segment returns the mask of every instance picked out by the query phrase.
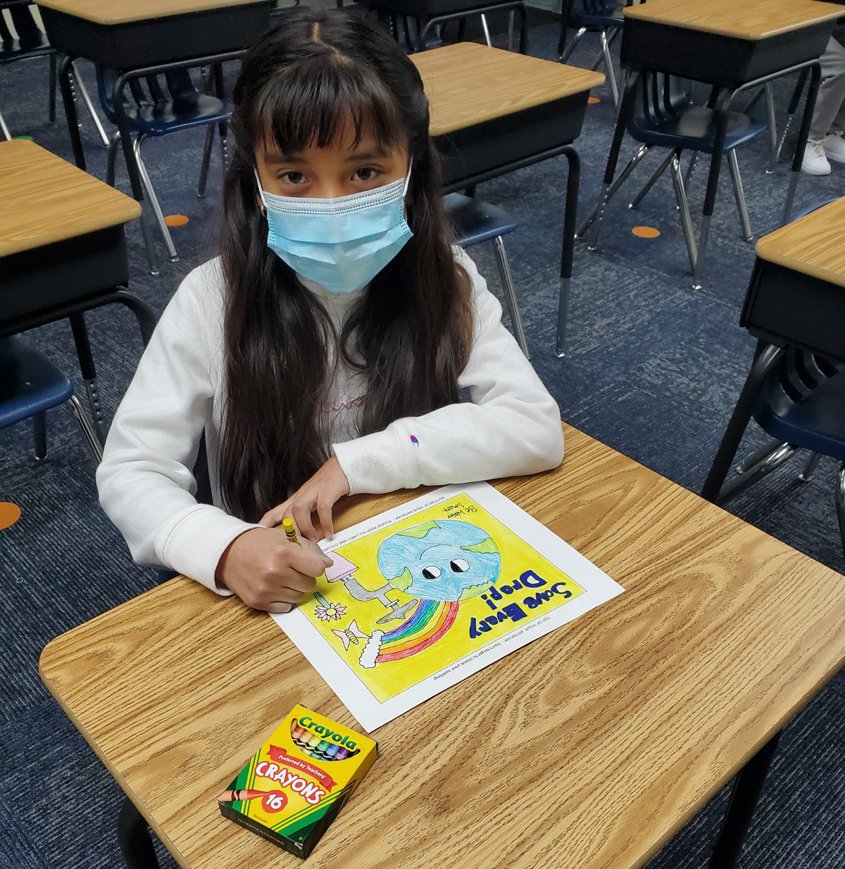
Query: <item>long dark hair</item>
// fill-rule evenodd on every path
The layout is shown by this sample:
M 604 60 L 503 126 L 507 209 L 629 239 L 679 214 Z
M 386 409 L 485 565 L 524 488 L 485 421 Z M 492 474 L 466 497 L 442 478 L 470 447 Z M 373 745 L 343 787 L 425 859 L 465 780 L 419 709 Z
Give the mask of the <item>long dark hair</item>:
M 225 182 L 222 260 L 225 283 L 225 401 L 218 470 L 224 502 L 230 512 L 252 522 L 291 494 L 321 466 L 331 452 L 324 420 L 331 377 L 329 345 L 337 340 L 337 359 L 361 373 L 366 387 L 359 433 L 377 432 L 398 418 L 422 414 L 457 400 L 457 379 L 465 364 L 471 340 L 471 288 L 466 272 L 455 263 L 442 206 L 439 158 L 428 134 L 429 110 L 419 73 L 389 35 L 356 15 L 297 7 L 281 15 L 280 24 L 248 52 L 234 91 L 234 152 Z M 269 135 L 283 153 L 293 153 L 311 146 L 326 147 L 351 120 L 357 142 L 365 129 L 385 148 L 406 143 L 413 162 L 408 197 L 408 222 L 414 234 L 395 259 L 377 275 L 349 313 L 339 337 L 318 298 L 301 284 L 295 273 L 266 246 L 267 225 L 259 203 L 254 173 L 255 147 Z

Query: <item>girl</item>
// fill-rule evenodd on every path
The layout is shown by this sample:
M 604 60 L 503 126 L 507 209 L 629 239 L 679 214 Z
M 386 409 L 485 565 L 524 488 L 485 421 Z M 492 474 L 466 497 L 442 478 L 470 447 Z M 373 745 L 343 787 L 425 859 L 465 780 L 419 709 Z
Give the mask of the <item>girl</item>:
M 233 135 L 236 145 L 224 189 L 225 222 L 221 256 L 190 272 L 167 307 L 113 422 L 97 477 L 102 505 L 125 537 L 135 560 L 183 572 L 221 594 L 234 593 L 253 608 L 284 613 L 311 591 L 327 560 L 316 546 L 292 546 L 274 526 L 292 514 L 307 541 L 332 534 L 332 507 L 342 496 L 534 473 L 559 465 L 564 450 L 558 408 L 500 321 L 501 309 L 467 255 L 451 246 L 442 208 L 438 157 L 428 134 L 428 105 L 417 69 L 386 33 L 349 14 L 296 8 L 247 54 L 234 93 Z M 204 433 L 214 505 L 197 504 L 193 469 Z

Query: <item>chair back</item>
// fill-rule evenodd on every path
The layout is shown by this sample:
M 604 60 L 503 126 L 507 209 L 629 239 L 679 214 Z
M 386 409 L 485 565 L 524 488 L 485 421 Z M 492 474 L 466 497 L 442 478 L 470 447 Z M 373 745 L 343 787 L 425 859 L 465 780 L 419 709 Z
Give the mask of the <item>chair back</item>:
M 45 34 L 38 25 L 35 15 L 35 6 L 26 4 L 5 4 L 0 0 L 0 58 L 7 60 L 22 59 L 29 53 L 42 54 L 50 48 Z M 17 37 L 12 32 L 6 19 L 7 14 L 10 18 Z
M 174 112 L 180 109 L 195 106 L 199 97 L 199 92 L 193 83 L 188 70 L 177 70 L 158 75 L 147 76 L 142 79 L 131 79 L 128 84 L 129 100 L 125 100 L 124 107 L 137 114 L 150 113 L 157 117 L 169 110 Z M 105 114 L 112 123 L 116 122 L 112 97 L 114 85 L 119 73 L 115 71 L 98 65 L 96 69 L 98 93 L 101 105 Z
M 636 83 L 633 96 L 626 111 L 625 119 L 626 127 L 633 138 L 640 140 L 641 136 L 674 121 L 683 110 L 690 105 L 690 100 L 682 81 L 676 77 L 646 69 L 640 75 Z

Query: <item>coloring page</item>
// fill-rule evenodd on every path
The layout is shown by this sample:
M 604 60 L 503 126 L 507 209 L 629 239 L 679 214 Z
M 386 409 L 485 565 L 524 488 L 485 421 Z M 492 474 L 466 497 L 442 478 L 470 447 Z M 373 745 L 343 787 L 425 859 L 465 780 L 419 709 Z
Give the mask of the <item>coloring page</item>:
M 272 616 L 368 732 L 515 650 L 621 593 L 623 588 L 488 483 L 443 487 L 337 534 L 320 545 L 335 562 L 318 581 L 315 595 L 290 613 Z

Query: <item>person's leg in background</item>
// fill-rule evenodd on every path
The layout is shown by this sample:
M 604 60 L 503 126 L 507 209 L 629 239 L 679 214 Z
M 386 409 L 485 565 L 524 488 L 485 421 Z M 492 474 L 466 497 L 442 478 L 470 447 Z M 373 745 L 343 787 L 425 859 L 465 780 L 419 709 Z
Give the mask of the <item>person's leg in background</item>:
M 845 139 L 842 134 L 845 129 L 845 26 L 841 25 L 835 29 L 827 46 L 820 58 L 822 81 L 819 89 L 802 167 L 803 172 L 816 175 L 828 175 L 831 171 L 829 160 L 845 164 Z

